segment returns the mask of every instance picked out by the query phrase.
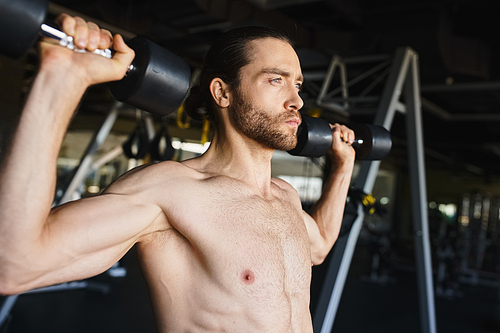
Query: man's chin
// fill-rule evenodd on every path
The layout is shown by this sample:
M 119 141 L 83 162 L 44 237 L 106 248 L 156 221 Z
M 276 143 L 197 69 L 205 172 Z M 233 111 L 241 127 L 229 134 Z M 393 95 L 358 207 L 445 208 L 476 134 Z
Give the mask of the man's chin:
M 288 151 L 296 147 L 298 141 L 296 133 L 291 134 L 282 132 L 276 132 L 266 137 L 257 138 L 253 139 L 270 149 L 284 151 Z
M 289 151 L 296 147 L 297 143 L 297 138 L 295 137 L 293 141 L 287 142 L 283 142 L 279 145 L 280 146 L 273 149 L 284 151 Z

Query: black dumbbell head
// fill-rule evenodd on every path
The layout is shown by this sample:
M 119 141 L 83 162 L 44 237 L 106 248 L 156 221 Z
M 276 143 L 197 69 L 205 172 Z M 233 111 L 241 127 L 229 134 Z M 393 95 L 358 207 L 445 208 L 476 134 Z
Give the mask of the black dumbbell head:
M 132 48 L 135 52 L 135 58 L 133 62 L 133 68 L 122 80 L 112 83 L 111 88 L 111 92 L 117 100 L 124 102 L 145 111 L 162 116 L 169 114 L 178 109 L 185 97 L 189 87 L 190 75 L 190 68 L 184 60 L 176 55 L 152 42 L 145 38 L 137 37 L 127 41 L 128 46 Z
M 392 146 L 392 142 L 390 134 L 388 130 L 381 126 L 369 124 L 358 124 L 352 127 L 356 136 L 356 140 L 362 140 L 363 143 L 355 146 L 356 154 L 356 159 L 361 160 L 382 160 L 390 151 Z
M 302 117 L 302 122 L 298 129 L 297 134 L 298 143 L 294 149 L 287 152 L 292 155 L 296 156 L 319 157 L 325 155 L 331 147 L 332 141 L 332 132 L 329 123 L 323 119 L 310 117 Z
M 332 133 L 329 123 L 323 119 L 304 116 L 297 132 L 298 143 L 295 148 L 289 151 L 290 155 L 312 157 L 319 157 L 325 155 L 331 147 L 332 141 Z M 361 160 L 379 160 L 385 157 L 390 151 L 392 144 L 391 136 L 388 130 L 381 126 L 366 124 L 357 124 L 353 128 L 356 138 L 356 143 L 352 144 L 356 151 L 356 159 Z
M 0 53 L 10 57 L 18 58 L 24 55 L 35 42 L 38 36 L 42 24 L 46 16 L 48 0 L 0 0 Z

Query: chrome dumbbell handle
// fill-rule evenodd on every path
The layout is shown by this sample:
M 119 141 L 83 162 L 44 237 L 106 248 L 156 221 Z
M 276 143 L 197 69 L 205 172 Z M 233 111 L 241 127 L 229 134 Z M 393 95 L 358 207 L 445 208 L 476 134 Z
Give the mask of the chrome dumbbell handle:
M 357 145 L 361 145 L 365 142 L 364 141 L 363 139 L 355 139 L 353 143 L 353 144 Z
M 364 140 L 360 138 L 355 138 L 355 139 L 352 144 L 355 145 L 362 145 L 364 142 Z M 341 139 L 342 141 L 347 143 L 348 142 L 343 140 L 345 139 L 342 138 Z
M 88 52 L 86 50 L 80 49 L 75 46 L 73 41 L 73 37 L 67 35 L 63 32 L 48 25 L 42 23 L 41 28 L 41 36 L 57 41 L 59 45 L 60 45 L 76 52 L 84 53 Z M 112 53 L 110 49 L 101 50 L 103 49 L 97 49 L 92 52 L 94 53 L 103 56 L 107 58 L 112 58 Z

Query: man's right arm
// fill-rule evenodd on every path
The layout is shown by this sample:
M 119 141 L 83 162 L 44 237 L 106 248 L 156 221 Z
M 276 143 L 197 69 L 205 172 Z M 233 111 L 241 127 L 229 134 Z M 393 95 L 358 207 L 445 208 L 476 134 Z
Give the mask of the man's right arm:
M 121 79 L 134 56 L 133 51 L 128 48 L 120 36 L 111 39 L 109 32 L 100 30 L 96 25 L 62 15 L 60 22 L 65 32 L 75 37 L 75 42 L 89 50 L 114 46 L 115 53 L 112 60 L 89 53 L 85 54 L 73 52 L 61 47 L 42 42 L 40 46 L 40 68 L 22 113 L 21 119 L 10 148 L 2 164 L 0 173 L 0 293 L 13 293 L 45 285 L 91 276 L 103 271 L 121 257 L 141 236 L 156 228 L 155 222 L 161 214 L 161 209 L 153 203 L 144 204 L 144 192 L 138 191 L 132 195 L 119 192 L 64 205 L 51 211 L 56 181 L 56 160 L 68 125 L 74 111 L 88 86 L 103 82 Z

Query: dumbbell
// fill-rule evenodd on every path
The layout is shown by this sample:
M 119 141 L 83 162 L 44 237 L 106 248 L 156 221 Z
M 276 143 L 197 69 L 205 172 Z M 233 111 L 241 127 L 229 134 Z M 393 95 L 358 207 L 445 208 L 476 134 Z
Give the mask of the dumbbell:
M 296 156 L 319 157 L 325 155 L 332 145 L 332 132 L 329 123 L 323 119 L 304 116 L 297 132 L 298 143 L 294 149 L 287 151 L 292 155 Z M 379 160 L 385 157 L 390 151 L 392 144 L 390 133 L 383 127 L 370 124 L 358 124 L 352 127 L 355 134 L 355 140 L 352 145 L 356 152 L 356 159 L 361 160 Z
M 189 87 L 190 76 L 190 68 L 183 59 L 143 37 L 136 37 L 126 42 L 135 52 L 135 57 L 125 77 L 121 80 L 111 83 L 111 92 L 116 99 L 140 109 L 162 116 L 166 115 L 178 109 L 184 99 Z M 81 51 L 74 47 L 71 37 L 56 29 L 44 23 L 48 4 L 48 0 L 0 0 L 0 53 L 13 58 L 18 58 L 25 54 L 40 36 L 48 37 L 58 41 L 61 45 L 77 51 Z M 110 57 L 112 52 L 108 50 L 98 50 L 94 53 Z

